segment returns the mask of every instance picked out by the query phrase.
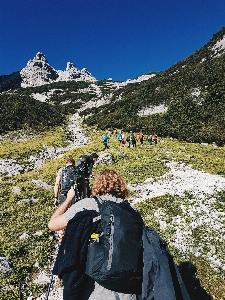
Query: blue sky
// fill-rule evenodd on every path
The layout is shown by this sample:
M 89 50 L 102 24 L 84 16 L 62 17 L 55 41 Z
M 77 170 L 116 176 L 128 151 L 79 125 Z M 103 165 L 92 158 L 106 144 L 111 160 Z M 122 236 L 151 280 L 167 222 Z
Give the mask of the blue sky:
M 73 62 L 78 69 L 87 68 L 98 80 L 110 78 L 114 80 L 124 80 L 134 78 L 144 73 L 162 71 L 184 58 L 190 55 L 207 43 L 214 33 L 218 32 L 225 24 L 225 0 L 220 0 L 1 0 L 0 13 L 0 75 L 8 75 L 25 67 L 29 59 L 33 59 L 37 52 L 43 52 L 51 66 L 58 70 L 65 70 L 67 62 Z

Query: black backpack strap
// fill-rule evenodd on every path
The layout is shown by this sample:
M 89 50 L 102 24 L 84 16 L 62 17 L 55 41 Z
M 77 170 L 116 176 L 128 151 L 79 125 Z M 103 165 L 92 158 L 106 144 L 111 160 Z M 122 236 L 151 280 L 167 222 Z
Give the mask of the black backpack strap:
M 101 213 L 100 208 L 101 210 L 101 204 L 97 196 L 93 196 L 93 197 L 97 204 L 99 209 L 99 214 L 98 212 L 99 215 L 97 217 L 93 218 L 93 222 L 100 220 L 101 220 Z
M 99 213 L 101 210 L 101 204 L 97 196 L 93 196 L 93 197 L 97 204 L 99 209 Z

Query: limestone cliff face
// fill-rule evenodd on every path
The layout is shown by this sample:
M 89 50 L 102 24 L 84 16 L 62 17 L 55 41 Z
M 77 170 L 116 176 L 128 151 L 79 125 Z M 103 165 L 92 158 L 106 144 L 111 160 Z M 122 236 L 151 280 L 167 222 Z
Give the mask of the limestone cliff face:
M 50 66 L 47 60 L 44 55 L 40 52 L 38 52 L 34 58 L 33 60 L 29 60 L 26 67 L 24 68 L 20 71 L 20 75 L 22 80 L 21 85 L 21 87 L 35 86 L 39 86 L 47 83 L 51 83 L 55 81 L 58 77 L 58 73 L 57 72 L 54 68 Z
M 90 74 L 86 68 L 84 68 L 81 70 L 77 69 L 73 63 L 69 62 L 68 61 L 67 66 L 65 71 L 57 71 L 58 73 L 58 77 L 57 81 L 67 81 L 71 80 L 82 81 L 96 81 L 96 79 Z
M 58 81 L 68 81 L 72 80 L 79 81 L 97 81 L 85 67 L 81 70 L 77 69 L 73 63 L 69 62 L 67 64 L 66 70 L 63 71 L 59 70 L 55 70 L 48 62 L 44 54 L 39 51 L 33 59 L 28 61 L 27 65 L 21 71 L 15 72 L 9 75 L 0 76 L 0 92 L 5 90 L 14 89 L 21 87 L 26 87 L 39 86 L 50 83 Z

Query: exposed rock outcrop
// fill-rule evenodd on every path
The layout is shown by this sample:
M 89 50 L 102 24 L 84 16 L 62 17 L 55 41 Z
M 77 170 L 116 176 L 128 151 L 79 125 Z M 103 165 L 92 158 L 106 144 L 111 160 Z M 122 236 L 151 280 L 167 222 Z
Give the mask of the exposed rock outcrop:
M 112 155 L 113 154 L 108 153 L 105 153 L 101 154 L 98 158 L 98 159 L 96 163 L 98 165 L 103 164 L 108 164 L 106 165 L 111 164 L 112 164 L 114 159 Z
M 11 271 L 11 265 L 8 259 L 9 258 L 4 257 L 0 257 L 0 273 L 6 273 L 10 271 Z
M 58 73 L 58 77 L 57 81 L 67 81 L 71 80 L 82 81 L 96 81 L 96 80 L 86 68 L 84 68 L 81 70 L 77 69 L 73 63 L 69 62 L 68 61 L 67 66 L 65 71 L 57 71 Z
M 24 88 L 28 87 L 39 86 L 52 83 L 58 81 L 68 81 L 72 80 L 79 81 L 97 81 L 85 67 L 81 70 L 77 69 L 73 63 L 69 62 L 67 64 L 66 70 L 63 71 L 59 70 L 55 70 L 48 62 L 44 54 L 39 51 L 34 58 L 28 61 L 27 65 L 21 71 L 15 72 L 9 75 L 0 76 L 0 92 L 11 89 L 14 89 L 22 87 Z
M 42 85 L 47 83 L 51 83 L 55 81 L 58 77 L 59 76 L 57 72 L 54 68 L 50 66 L 47 60 L 44 55 L 40 52 L 38 52 L 34 58 L 33 60 L 29 60 L 26 67 L 21 70 L 20 73 L 22 81 L 21 83 L 21 87 L 36 86 Z

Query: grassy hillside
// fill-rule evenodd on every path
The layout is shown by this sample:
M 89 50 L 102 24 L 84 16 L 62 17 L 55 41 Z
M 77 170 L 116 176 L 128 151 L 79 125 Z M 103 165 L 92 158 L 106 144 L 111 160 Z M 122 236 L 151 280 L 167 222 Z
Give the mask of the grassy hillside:
M 95 84 L 88 82 L 80 82 L 70 81 L 68 82 L 59 82 L 36 87 L 20 88 L 15 90 L 11 90 L 0 93 L 0 133 L 21 129 L 41 131 L 61 125 L 66 122 L 68 114 L 74 113 L 85 105 L 91 100 L 96 101 L 102 98 L 110 97 L 116 87 L 108 81 L 100 81 Z
M 50 161 L 40 168 L 27 173 L 11 177 L 3 177 L 0 183 L 0 256 L 7 256 L 12 264 L 12 271 L 7 274 L 0 274 L 0 299 L 5 300 L 12 299 L 26 299 L 30 290 L 36 298 L 48 287 L 32 283 L 40 271 L 49 269 L 55 244 L 52 234 L 47 227 L 48 221 L 54 210 L 53 201 L 53 188 L 43 188 L 35 185 L 33 180 L 40 180 L 50 185 L 54 184 L 56 172 L 64 163 L 64 158 L 70 155 L 77 159 L 82 153 L 89 154 L 94 151 L 100 153 L 102 148 L 101 140 L 103 132 L 95 132 L 89 129 L 88 133 L 93 140 L 90 144 L 69 151 L 61 158 Z M 210 265 L 209 255 L 215 256 L 215 259 L 224 260 L 224 232 L 225 226 L 224 217 L 225 191 L 210 197 L 204 194 L 199 199 L 187 192 L 184 196 L 172 196 L 168 194 L 158 197 L 151 198 L 137 204 L 137 207 L 144 219 L 146 224 L 155 228 L 168 243 L 170 249 L 177 263 L 180 267 L 192 299 L 205 300 L 207 293 L 219 300 L 225 298 L 225 290 L 224 269 Z M 95 173 L 109 167 L 117 170 L 132 187 L 140 185 L 148 178 L 156 179 L 168 172 L 165 161 L 176 161 L 191 165 L 194 169 L 225 176 L 225 154 L 224 147 L 217 148 L 212 146 L 206 146 L 173 140 L 165 138 L 159 144 L 150 146 L 146 142 L 142 148 L 138 145 L 137 149 L 124 149 L 120 152 L 116 136 L 111 138 L 109 152 L 114 156 L 114 162 L 111 166 L 101 165 L 95 167 Z M 26 142 L 9 143 L 6 141 L 0 148 L 0 159 L 9 157 L 21 162 L 25 157 L 44 146 L 42 140 L 36 137 Z M 59 132 L 51 131 L 51 137 L 48 141 L 48 147 L 52 146 L 57 147 L 65 143 L 63 137 L 59 138 Z M 186 247 L 181 247 L 174 241 L 178 229 L 185 237 L 187 242 Z M 209 218 L 213 219 L 217 227 L 212 227 Z M 204 221 L 193 226 L 193 222 L 200 219 Z M 43 133 L 43 140 L 48 137 L 48 133 Z M 130 201 L 136 197 L 132 191 Z M 197 276 L 192 271 L 196 267 Z M 26 233 L 26 238 L 20 239 Z M 8 151 L 14 147 L 15 151 Z M 210 202 L 213 196 L 214 202 Z
M 45 128 L 50 128 L 64 123 L 66 118 L 63 114 L 57 107 L 48 105 L 47 103 L 43 103 L 32 98 L 20 92 L 9 93 L 5 92 L 0 94 L 0 133 L 3 133 L 7 131 L 11 131 L 19 129 L 31 129 L 42 130 Z
M 102 129 L 119 127 L 128 130 L 141 130 L 146 134 L 156 132 L 160 135 L 165 137 L 169 136 L 183 140 L 194 142 L 216 142 L 219 146 L 225 143 L 225 54 L 216 57 L 212 48 L 225 34 L 225 26 L 221 31 L 214 35 L 212 39 L 204 46 L 189 57 L 168 68 L 166 71 L 158 73 L 150 79 L 134 85 L 131 84 L 115 92 L 110 103 L 102 107 L 95 109 L 93 114 L 85 119 L 86 124 L 91 125 L 98 124 L 98 128 Z M 169 109 L 166 112 L 147 116 L 139 116 L 138 112 L 144 108 L 157 106 L 163 104 Z
M 70 82 L 58 82 L 41 86 L 6 91 L 0 94 L 0 132 L 24 128 L 30 128 L 41 130 L 63 124 L 69 113 L 74 113 L 79 109 L 85 107 L 81 114 L 84 118 L 84 122 L 89 126 L 96 126 L 101 130 L 118 127 L 128 130 L 142 131 L 146 134 L 155 132 L 164 137 L 171 137 L 190 142 L 214 142 L 221 147 L 225 142 L 225 55 L 223 49 L 215 51 L 214 47 L 225 35 L 225 26 L 219 32 L 215 34 L 209 42 L 192 55 L 180 61 L 164 71 L 156 74 L 148 80 L 134 83 L 130 83 L 124 86 L 112 81 L 103 80 L 95 83 L 68 81 Z M 161 113 L 143 116 L 138 112 L 163 104 L 168 109 Z M 96 108 L 88 107 L 88 101 L 108 100 L 106 104 Z M 45 103 L 35 100 L 37 94 L 45 98 Z

